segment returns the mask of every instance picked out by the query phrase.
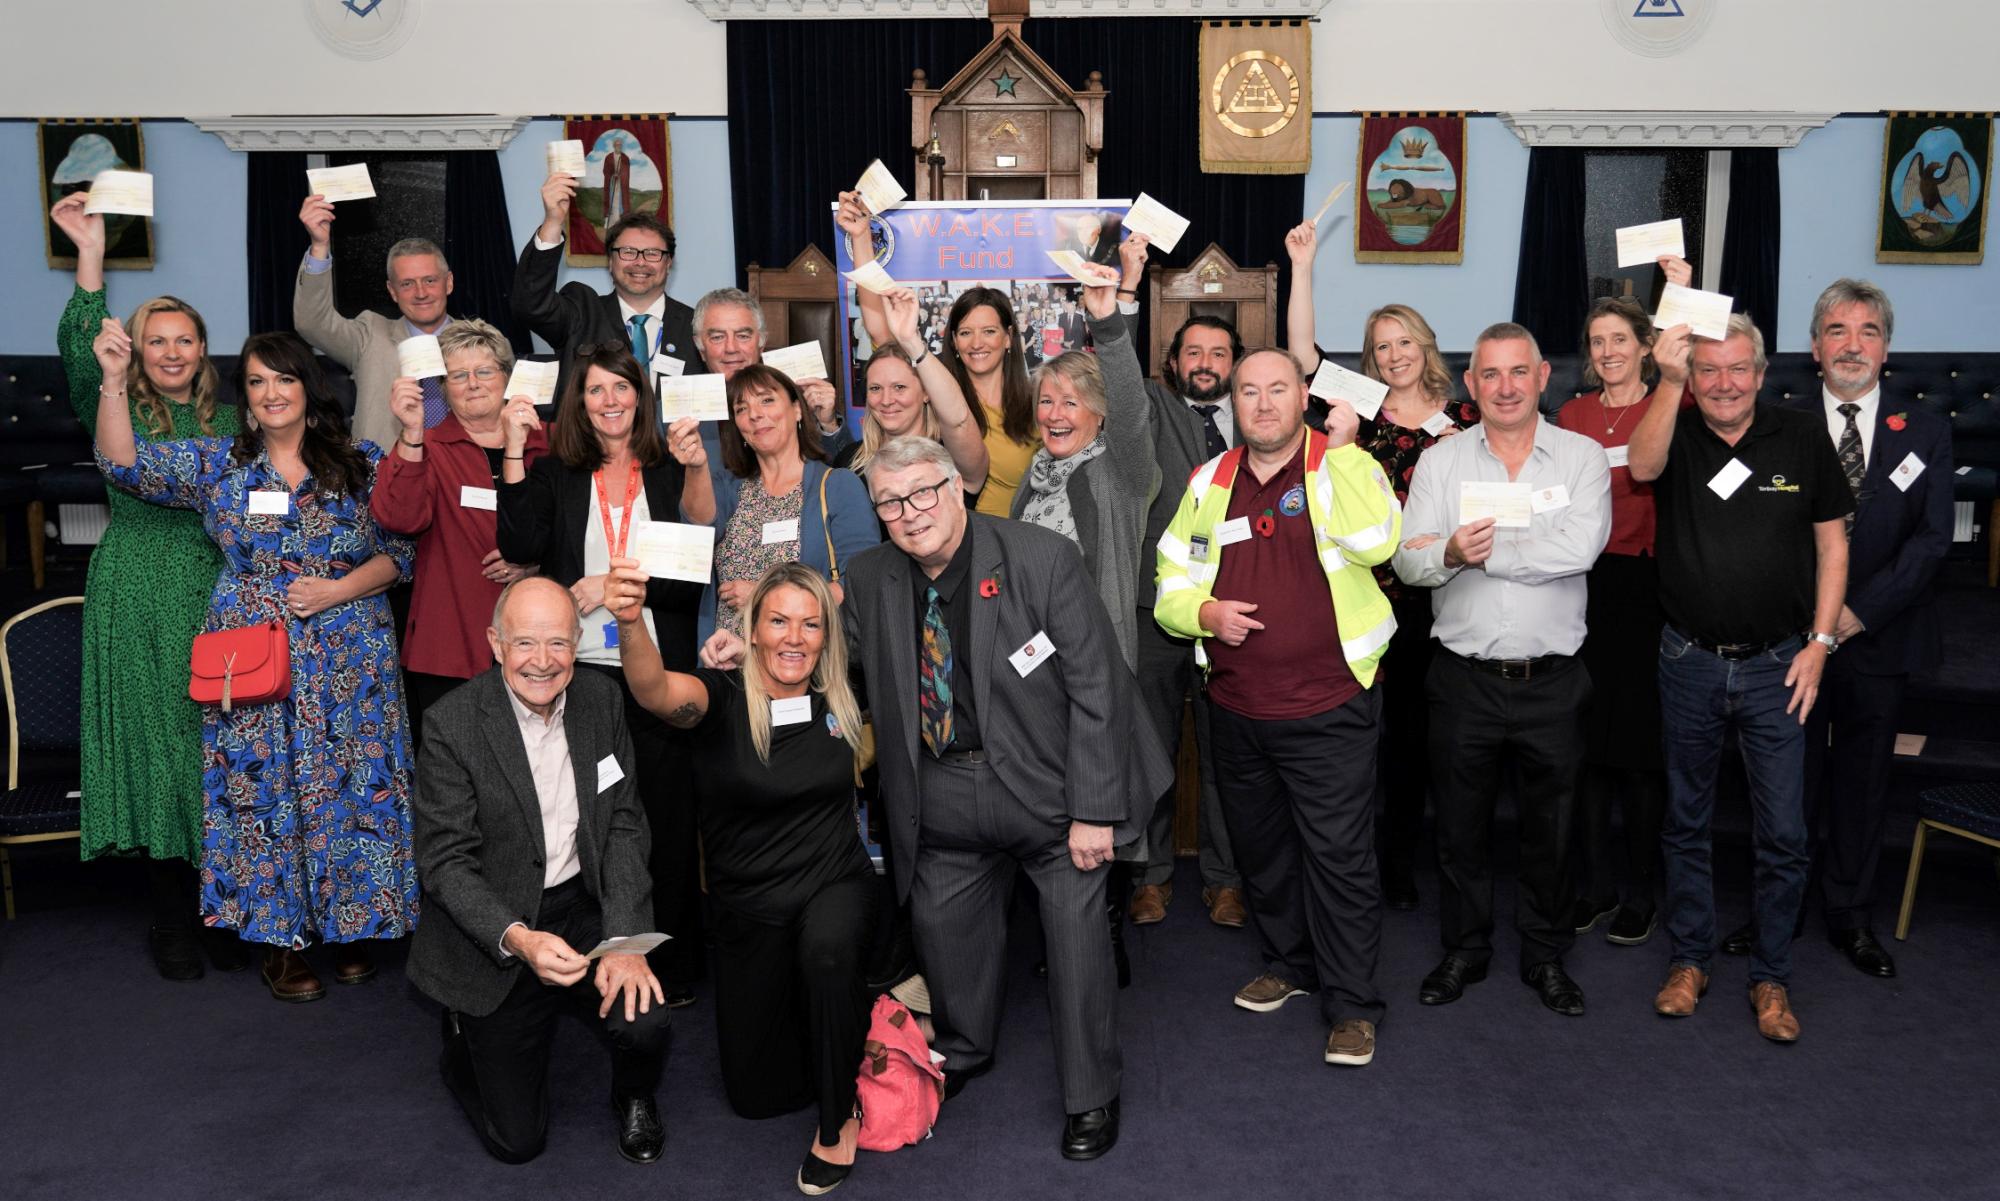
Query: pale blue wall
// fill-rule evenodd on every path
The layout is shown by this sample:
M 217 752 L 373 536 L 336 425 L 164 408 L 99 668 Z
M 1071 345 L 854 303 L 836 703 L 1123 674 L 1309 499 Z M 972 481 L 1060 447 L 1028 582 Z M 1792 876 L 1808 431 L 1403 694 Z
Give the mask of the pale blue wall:
M 1986 315 L 2000 286 L 2000 265 L 1937 267 L 1879 265 L 1873 262 L 1874 209 L 1881 167 L 1881 117 L 1839 118 L 1781 155 L 1784 218 L 1779 349 L 1804 350 L 1811 301 L 1826 282 L 1843 274 L 1865 275 L 1888 289 L 1898 308 L 1898 348 L 1906 350 L 2000 350 L 2000 326 Z M 1411 303 L 1427 315 L 1448 348 L 1464 348 L 1483 325 L 1510 316 L 1528 152 L 1496 117 L 1475 117 L 1468 122 L 1466 258 L 1457 266 L 1359 265 L 1352 261 L 1351 193 L 1323 226 L 1315 289 L 1319 341 L 1335 349 L 1357 349 L 1366 312 L 1389 300 Z M 111 273 L 111 306 L 121 313 L 160 291 L 172 291 L 202 308 L 218 350 L 232 349 L 247 334 L 244 233 L 245 160 L 214 137 L 180 121 L 152 121 L 145 125 L 147 158 L 159 192 L 155 270 Z M 41 208 L 29 181 L 38 175 L 35 124 L 26 120 L 0 123 L 0 198 L 0 353 L 53 353 L 53 327 L 72 286 L 68 275 L 45 266 Z M 671 122 L 679 256 L 669 290 L 684 302 L 736 279 L 725 120 L 699 117 Z M 522 242 L 538 222 L 544 143 L 560 134 L 558 120 L 532 121 L 500 156 L 515 239 Z M 1315 206 L 1335 181 L 1353 175 L 1359 119 L 1322 115 L 1314 120 L 1314 167 L 1305 184 L 1307 204 Z M 564 274 L 602 286 L 601 268 Z M 1282 230 L 1273 230 L 1270 257 L 1283 263 Z

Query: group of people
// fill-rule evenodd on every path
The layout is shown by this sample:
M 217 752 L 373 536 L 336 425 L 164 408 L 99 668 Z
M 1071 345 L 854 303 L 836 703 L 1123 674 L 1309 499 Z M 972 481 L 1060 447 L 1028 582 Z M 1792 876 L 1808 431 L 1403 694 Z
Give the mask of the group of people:
M 1564 954 L 1600 922 L 1621 946 L 1669 932 L 1660 1014 L 1692 1015 L 1724 948 L 1745 950 L 1758 1030 L 1795 1040 L 1790 950 L 1815 870 L 1833 940 L 1864 972 L 1894 974 L 1869 920 L 1901 685 L 1940 650 L 1929 588 L 1950 536 L 1951 443 L 1942 421 L 1881 394 L 1893 307 L 1872 284 L 1842 279 L 1818 300 L 1811 330 L 1827 393 L 1799 410 L 1760 402 L 1764 336 L 1739 315 L 1721 340 L 1655 327 L 1632 301 L 1599 301 L 1580 332 L 1593 390 L 1543 418 L 1550 367 L 1527 329 L 1500 322 L 1476 339 L 1461 399 L 1426 320 L 1406 304 L 1369 314 L 1361 366 L 1388 391 L 1374 416 L 1314 396 L 1313 225 L 1290 230 L 1289 349 L 1246 347 L 1226 320 L 1190 317 L 1149 379 L 1133 333 L 1148 241 L 1127 235 L 1079 293 L 1077 329 L 1029 372 L 1033 340 L 1003 291 L 965 289 L 933 339 L 917 292 L 858 293 L 868 347 L 859 428 L 844 428 L 834 387 L 766 367 L 762 310 L 733 287 L 686 306 L 666 295 L 675 237 L 654 215 L 629 213 L 605 231 L 611 292 L 555 282 L 575 181 L 552 175 L 514 283 L 514 309 L 560 356 L 553 420 L 505 390 L 515 350 L 490 323 L 450 313 L 451 269 L 431 242 L 397 242 L 385 266 L 398 317 L 341 317 L 332 304 L 333 205 L 307 197 L 293 333 L 251 336 L 236 366 L 242 410 L 222 404 L 200 314 L 172 296 L 145 301 L 122 323 L 105 306 L 102 221 L 71 196 L 51 216 L 79 248 L 76 288 L 57 333 L 79 418 L 92 429 L 114 512 L 86 587 L 84 851 L 152 858 L 154 962 L 172 980 L 259 963 L 272 996 L 301 1003 L 327 992 L 305 950 L 325 943 L 339 984 L 372 977 L 371 942 L 413 934 L 408 975 L 444 1008 L 442 1074 L 492 1155 L 520 1163 L 544 1147 L 552 1022 L 564 1008 L 591 1007 L 610 1033 L 619 1151 L 657 1161 L 667 1016 L 711 976 L 724 1091 L 742 1115 L 817 1114 L 797 1187 L 824 1193 L 851 1172 L 860 1138 L 855 1079 L 875 994 L 921 973 L 947 1100 L 993 1065 L 1010 895 L 1024 873 L 1037 896 L 1067 1158 L 1095 1159 L 1118 1141 L 1123 925 L 1161 922 L 1173 898 L 1174 769 L 1188 703 L 1199 751 L 1202 896 L 1212 922 L 1254 929 L 1256 968 L 1233 1002 L 1257 1013 L 1318 993 L 1329 1064 L 1369 1064 L 1387 1008 L 1377 971 L 1384 910 L 1417 907 L 1417 850 L 1432 812 L 1444 956 L 1417 989 L 1422 1004 L 1449 1004 L 1487 974 L 1495 949 L 1490 830 L 1505 781 L 1520 810 L 1519 975 L 1551 1011 L 1585 1012 Z M 271 703 L 195 706 L 185 672 L 195 634 L 269 622 L 287 634 L 292 690 Z M 1710 865 L 1716 777 L 1726 730 L 1741 742 L 1755 818 L 1755 908 L 1747 931 L 1718 940 Z M 645 575 L 634 534 L 656 521 L 712 528 L 715 570 L 706 585 Z M 731 419 L 661 421 L 655 374 L 722 375 Z M 435 333 L 443 377 L 403 377 L 396 345 Z M 855 828 L 857 782 L 875 799 L 884 863 L 878 876 Z M 315 348 L 355 377 L 351 421 L 318 366 Z M 870 213 L 846 192 L 837 220 L 865 248 Z M 389 593 L 410 585 L 400 636 Z

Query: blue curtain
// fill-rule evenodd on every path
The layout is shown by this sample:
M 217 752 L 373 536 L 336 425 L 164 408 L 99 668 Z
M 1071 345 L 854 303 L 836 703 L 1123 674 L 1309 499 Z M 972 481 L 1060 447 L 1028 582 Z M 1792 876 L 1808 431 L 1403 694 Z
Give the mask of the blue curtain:
M 1774 148 L 1747 148 L 1731 150 L 1730 185 L 1719 290 L 1733 298 L 1735 310 L 1749 314 L 1766 338 L 1768 347 L 1775 351 L 1779 335 L 1778 327 L 1781 214 L 1778 151 Z
M 1585 240 L 1586 150 L 1539 147 L 1531 150 L 1522 223 L 1512 319 L 1532 332 L 1547 355 L 1572 351 L 1591 299 Z
M 308 238 L 298 216 L 305 193 L 306 154 L 300 152 L 276 151 L 250 153 L 248 165 L 246 234 L 249 332 L 292 331 L 293 296 L 298 268 L 308 246 Z M 211 353 L 234 353 L 234 348 L 216 347 Z
M 513 315 L 510 294 L 519 248 L 514 242 L 497 155 L 495 151 L 459 151 L 445 154 L 446 171 L 444 248 L 453 271 L 454 287 L 451 310 L 454 314 L 478 317 L 497 327 L 509 339 L 518 355 L 533 349 L 528 330 Z

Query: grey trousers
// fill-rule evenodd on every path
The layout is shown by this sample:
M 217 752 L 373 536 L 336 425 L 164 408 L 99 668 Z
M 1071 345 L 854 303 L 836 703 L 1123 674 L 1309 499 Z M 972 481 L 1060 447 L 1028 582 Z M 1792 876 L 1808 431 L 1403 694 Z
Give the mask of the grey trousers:
M 1046 944 L 1051 1030 L 1065 1113 L 1078 1114 L 1103 1106 L 1119 1094 L 1122 1066 L 1117 1033 L 1115 971 L 1105 913 L 1107 868 L 1080 872 L 1069 858 L 1067 821 L 1055 825 L 1038 818 L 1009 791 L 987 764 L 943 764 L 921 754 L 922 824 L 910 902 L 914 936 L 930 989 L 938 1035 L 935 1048 L 946 1057 L 946 1072 L 975 1068 L 993 1058 L 1004 1000 L 1007 918 L 1015 871 L 1026 871 L 1036 887 Z
M 1216 888 L 1242 886 L 1223 815 L 1213 767 L 1210 705 L 1200 689 L 1192 642 L 1171 637 L 1155 623 L 1151 608 L 1139 609 L 1137 675 L 1143 704 L 1172 762 L 1178 762 L 1184 698 L 1192 692 L 1195 731 L 1200 763 L 1200 794 L 1197 825 L 1201 875 L 1205 886 Z M 1157 885 L 1169 882 L 1173 873 L 1176 788 L 1170 787 L 1157 801 L 1147 828 L 1148 860 L 1139 883 Z

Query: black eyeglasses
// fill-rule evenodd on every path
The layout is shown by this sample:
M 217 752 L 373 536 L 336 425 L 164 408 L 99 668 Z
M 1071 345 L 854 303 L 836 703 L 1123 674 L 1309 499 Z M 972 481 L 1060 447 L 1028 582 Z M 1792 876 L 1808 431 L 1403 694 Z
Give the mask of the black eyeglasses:
M 947 480 L 942 479 L 935 484 L 918 488 L 906 496 L 884 498 L 874 503 L 874 508 L 881 520 L 886 522 L 902 518 L 906 502 L 915 512 L 932 510 L 938 502 L 940 491 Z
M 669 252 L 660 248 L 615 247 L 609 251 L 610 255 L 624 262 L 634 262 L 643 258 L 648 263 L 659 263 L 669 257 Z

